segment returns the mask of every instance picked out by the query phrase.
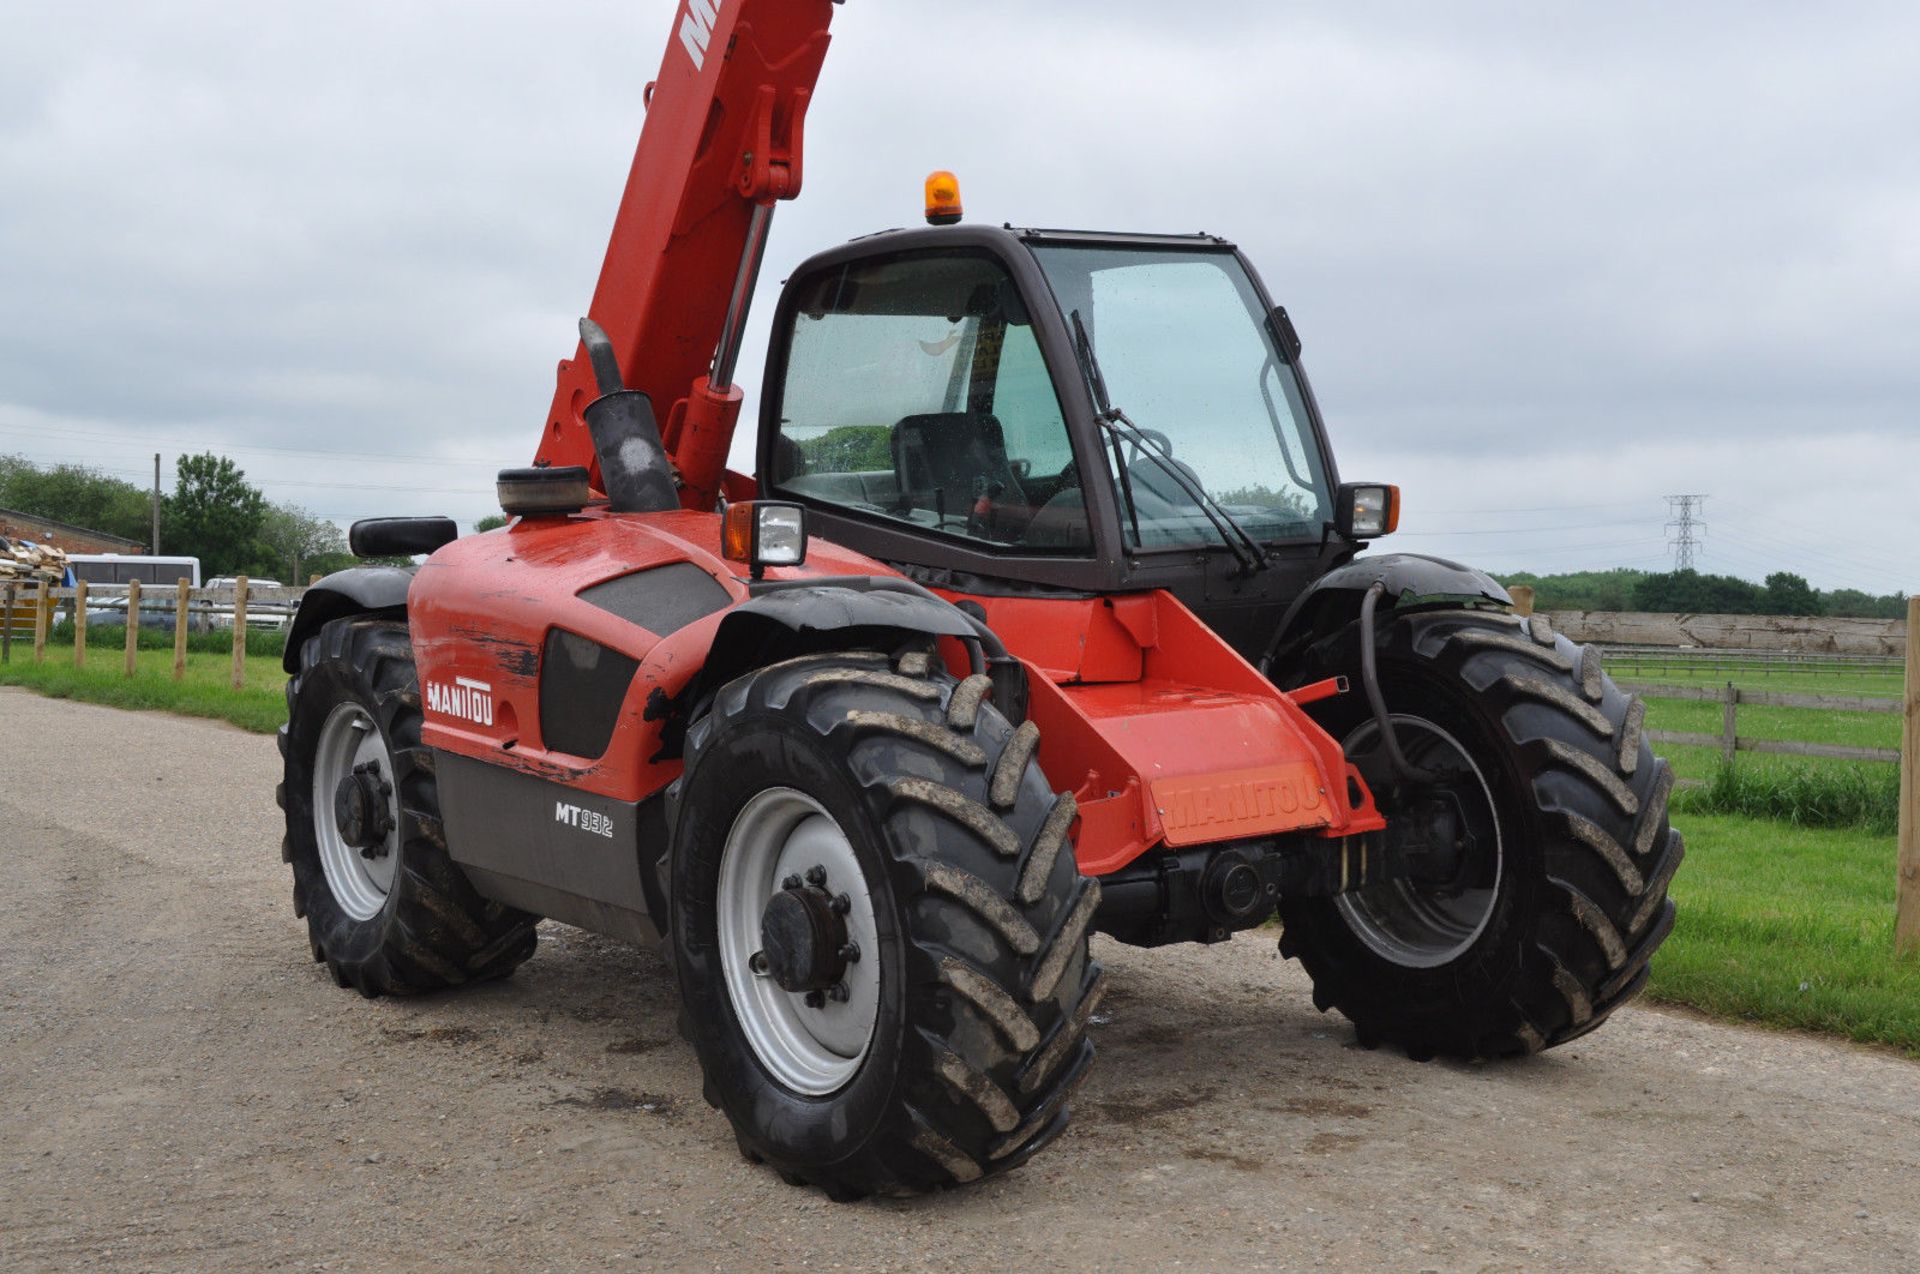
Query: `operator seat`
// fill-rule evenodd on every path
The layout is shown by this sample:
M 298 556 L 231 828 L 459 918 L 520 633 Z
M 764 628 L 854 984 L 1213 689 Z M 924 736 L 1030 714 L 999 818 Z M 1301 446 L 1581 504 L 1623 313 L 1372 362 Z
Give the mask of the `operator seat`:
M 1009 459 L 1000 422 L 990 413 L 943 412 L 911 415 L 901 419 L 892 429 L 892 450 L 901 496 L 916 503 L 923 494 L 929 508 L 942 508 L 948 517 L 968 518 L 980 490 L 975 479 L 985 479 L 984 491 L 994 504 L 996 525 L 984 529 L 992 538 L 1009 538 L 1018 531 L 1005 525 L 1008 514 L 1017 510 L 1021 525 L 1030 516 L 1028 501 Z
M 775 436 L 772 480 L 776 485 L 792 478 L 805 475 L 809 469 L 804 452 L 796 441 L 783 433 Z

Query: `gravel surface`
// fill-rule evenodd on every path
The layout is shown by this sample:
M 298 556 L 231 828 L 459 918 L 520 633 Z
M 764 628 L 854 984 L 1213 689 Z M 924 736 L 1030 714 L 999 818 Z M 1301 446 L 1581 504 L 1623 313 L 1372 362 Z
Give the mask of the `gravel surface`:
M 1357 1048 L 1345 1023 L 1312 1010 L 1305 980 L 1262 932 L 1217 948 L 1140 952 L 1101 942 L 1115 985 L 1096 1032 L 1101 1056 L 1062 1140 L 1012 1176 L 928 1199 L 835 1205 L 740 1160 L 724 1120 L 702 1102 L 697 1063 L 673 1030 L 675 999 L 659 956 L 549 923 L 537 956 L 505 983 L 426 999 L 366 1001 L 338 989 L 309 957 L 280 857 L 273 742 L 215 724 L 66 703 L 0 688 L 0 729 L 14 756 L 0 785 L 0 1269 L 375 1269 L 446 1263 L 463 1269 L 1072 1267 L 1451 1270 L 1614 1269 L 1914 1269 L 1920 1262 L 1913 1184 L 1920 1169 L 1920 1070 L 1905 1060 L 1832 1042 L 1629 1008 L 1587 1041 L 1517 1064 L 1427 1065 Z

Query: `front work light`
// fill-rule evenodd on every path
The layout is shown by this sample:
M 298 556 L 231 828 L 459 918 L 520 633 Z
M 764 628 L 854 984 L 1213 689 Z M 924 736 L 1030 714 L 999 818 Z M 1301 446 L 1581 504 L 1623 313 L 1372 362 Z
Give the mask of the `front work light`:
M 960 222 L 963 214 L 958 178 L 951 171 L 941 170 L 930 174 L 925 181 L 925 215 L 928 223 L 934 225 L 948 225 Z
M 762 501 L 742 501 L 728 505 L 724 519 L 722 553 L 726 559 L 748 563 L 754 579 L 760 579 L 768 566 L 798 566 L 805 562 L 808 537 L 804 507 L 790 503 Z
M 1343 537 L 1351 539 L 1370 539 L 1388 534 L 1397 529 L 1400 511 L 1400 491 L 1396 485 L 1372 483 L 1344 483 L 1338 489 L 1335 508 L 1335 528 Z

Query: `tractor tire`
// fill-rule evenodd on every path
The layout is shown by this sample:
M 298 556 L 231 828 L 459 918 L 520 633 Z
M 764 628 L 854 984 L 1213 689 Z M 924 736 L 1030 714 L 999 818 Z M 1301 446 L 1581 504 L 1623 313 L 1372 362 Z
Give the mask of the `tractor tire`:
M 1315 1007 L 1338 1009 L 1353 1022 L 1362 1044 L 1396 1043 L 1417 1061 L 1439 1055 L 1474 1058 L 1537 1052 L 1589 1033 L 1644 986 L 1652 957 L 1675 923 L 1667 889 L 1685 849 L 1666 817 L 1674 776 L 1645 741 L 1643 702 L 1619 690 L 1603 672 L 1599 650 L 1554 635 L 1547 619 L 1469 610 L 1404 614 L 1382 625 L 1376 653 L 1383 698 L 1412 765 L 1454 769 L 1458 804 L 1482 849 L 1448 888 L 1394 880 L 1333 897 L 1282 899 L 1282 955 L 1299 958 L 1312 978 Z M 1360 686 L 1357 628 L 1353 625 L 1308 649 L 1299 683 L 1339 674 L 1352 677 L 1353 692 L 1312 705 L 1311 713 L 1353 755 L 1374 745 L 1378 733 Z M 1391 821 L 1399 798 L 1395 785 L 1375 782 L 1375 799 Z
M 336 983 L 365 995 L 408 994 L 505 976 L 534 952 L 538 918 L 481 897 L 446 852 L 431 752 L 420 743 L 422 711 L 413 655 L 405 622 L 358 616 L 331 621 L 303 644 L 297 673 L 287 682 L 288 722 L 278 733 L 285 775 L 277 795 L 287 821 L 282 857 L 292 867 L 294 914 L 306 917 L 313 959 L 326 964 Z
M 800 657 L 751 672 L 725 686 L 687 732 L 686 771 L 673 796 L 672 953 L 683 997 L 682 1027 L 703 1065 L 706 1099 L 727 1114 L 746 1158 L 771 1165 L 789 1184 L 818 1186 L 835 1200 L 926 1192 L 1005 1171 L 1026 1161 L 1067 1126 L 1069 1099 L 1093 1059 L 1086 1028 L 1105 986 L 1087 943 L 1099 882 L 1078 875 L 1069 832 L 1076 812 L 1071 794 L 1055 795 L 1035 763 L 1037 727 L 1012 727 L 985 698 L 990 682 L 978 674 L 957 683 L 923 650 L 898 657 L 844 653 Z M 775 913 L 830 905 L 845 925 L 803 951 L 780 935 Z M 844 940 L 859 953 L 836 967 L 806 965 L 829 990 L 806 990 L 793 974 L 799 961 Z

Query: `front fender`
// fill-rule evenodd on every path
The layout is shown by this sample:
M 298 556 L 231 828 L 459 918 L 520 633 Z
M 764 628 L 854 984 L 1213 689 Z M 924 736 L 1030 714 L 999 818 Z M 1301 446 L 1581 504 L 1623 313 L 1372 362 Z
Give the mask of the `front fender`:
M 283 669 L 290 674 L 298 672 L 300 649 L 305 640 L 330 621 L 353 614 L 404 609 L 416 567 L 357 566 L 338 571 L 323 578 L 306 589 L 289 630 L 283 660 Z
M 934 596 L 886 587 L 893 582 L 842 578 L 824 581 L 798 582 L 760 593 L 730 610 L 717 628 L 695 698 L 753 668 L 787 655 L 851 643 L 879 649 L 912 635 L 972 639 L 978 635 L 975 623 L 954 605 Z

